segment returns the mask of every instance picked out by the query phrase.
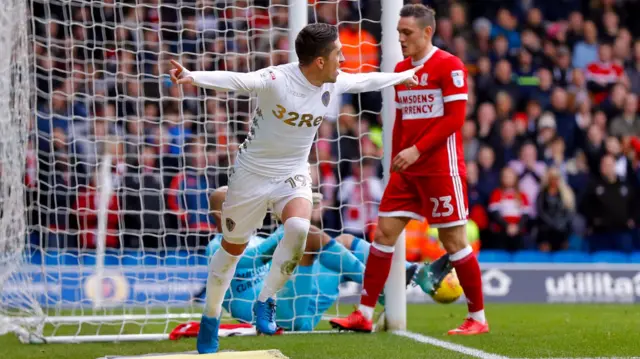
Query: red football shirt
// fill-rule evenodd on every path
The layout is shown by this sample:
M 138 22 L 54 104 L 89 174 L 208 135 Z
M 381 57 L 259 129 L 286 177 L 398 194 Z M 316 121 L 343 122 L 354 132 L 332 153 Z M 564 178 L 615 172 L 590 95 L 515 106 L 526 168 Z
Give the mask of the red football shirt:
M 414 145 L 423 137 L 433 130 L 437 122 L 444 120 L 446 102 L 468 100 L 467 72 L 461 60 L 453 55 L 434 46 L 424 59 L 418 62 L 412 62 L 411 58 L 407 58 L 396 65 L 395 72 L 402 72 L 424 63 L 424 67 L 416 73 L 419 85 L 409 88 L 402 84 L 395 86 L 396 102 L 396 117 L 393 133 L 393 157 L 401 151 Z M 435 144 L 427 153 L 422 153 L 418 160 L 403 172 L 410 175 L 423 176 L 453 176 L 466 174 L 461 129 L 461 127 L 440 144 Z
M 531 211 L 529 200 L 525 194 L 514 190 L 506 190 L 499 188 L 493 191 L 490 197 L 488 207 L 489 211 L 498 211 L 507 224 L 518 224 L 523 214 L 529 215 Z

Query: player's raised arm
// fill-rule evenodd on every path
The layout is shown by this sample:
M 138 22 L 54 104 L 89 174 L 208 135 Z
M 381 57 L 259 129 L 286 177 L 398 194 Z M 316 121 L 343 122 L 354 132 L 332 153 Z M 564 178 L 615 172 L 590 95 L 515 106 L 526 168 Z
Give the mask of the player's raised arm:
M 269 82 L 267 81 L 269 76 L 274 77 L 272 70 L 266 69 L 254 72 L 244 73 L 225 71 L 190 71 L 185 68 L 175 60 L 170 60 L 175 69 L 170 70 L 171 80 L 177 84 L 189 84 L 219 91 L 233 91 L 252 92 L 264 89 L 268 86 Z
M 410 87 L 418 84 L 418 81 L 414 74 L 424 66 L 420 65 L 412 69 L 397 73 L 390 73 L 378 72 L 351 74 L 342 72 L 340 72 L 337 82 L 341 92 L 348 93 L 354 93 L 376 91 L 391 86 L 402 83 Z

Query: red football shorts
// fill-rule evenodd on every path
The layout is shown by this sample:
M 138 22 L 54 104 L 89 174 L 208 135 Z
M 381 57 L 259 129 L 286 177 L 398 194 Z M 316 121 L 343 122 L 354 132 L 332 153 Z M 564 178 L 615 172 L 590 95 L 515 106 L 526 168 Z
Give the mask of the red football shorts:
M 423 177 L 408 176 L 396 172 L 392 172 L 379 207 L 379 217 L 408 217 L 422 221 L 426 219 L 431 227 L 440 228 L 466 224 L 468 215 L 467 185 L 465 176 L 445 176 Z

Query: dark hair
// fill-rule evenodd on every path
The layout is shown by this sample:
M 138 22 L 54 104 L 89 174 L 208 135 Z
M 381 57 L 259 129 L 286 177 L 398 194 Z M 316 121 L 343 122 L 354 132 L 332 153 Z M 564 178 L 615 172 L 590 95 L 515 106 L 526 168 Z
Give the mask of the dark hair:
M 430 7 L 420 4 L 410 4 L 403 6 L 400 12 L 400 17 L 412 17 L 416 18 L 418 25 L 423 29 L 429 26 L 433 27 L 432 28 L 435 34 L 436 26 L 435 17 L 436 13 L 435 10 Z
M 326 57 L 333 49 L 333 44 L 338 38 L 337 28 L 331 25 L 322 23 L 306 25 L 298 34 L 295 41 L 295 51 L 301 65 L 307 65 L 311 63 L 318 57 Z

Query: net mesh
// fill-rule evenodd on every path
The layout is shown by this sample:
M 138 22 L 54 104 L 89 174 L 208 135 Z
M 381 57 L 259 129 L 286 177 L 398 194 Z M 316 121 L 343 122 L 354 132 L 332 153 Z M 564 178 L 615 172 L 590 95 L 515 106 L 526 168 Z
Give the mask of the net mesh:
M 23 334 L 39 329 L 38 321 L 24 321 L 25 317 L 37 316 L 41 314 L 30 278 L 20 271 L 25 262 L 25 245 L 24 236 L 26 225 L 23 177 L 24 171 L 28 121 L 30 117 L 29 110 L 30 83 L 29 70 L 30 63 L 27 36 L 27 9 L 24 1 L 12 0 L 4 3 L 0 10 L 0 21 L 3 25 L 3 30 L 0 34 L 0 43 L 4 47 L 0 59 L 0 112 L 4 113 L 0 120 L 0 204 L 0 336 L 10 330 Z
M 29 263 L 15 272 L 33 280 L 28 288 L 39 288 L 34 303 L 25 298 L 7 304 L 46 322 L 45 336 L 119 335 L 169 332 L 175 325 L 199 316 L 203 306 L 198 297 L 206 280 L 206 246 L 215 227 L 207 199 L 212 190 L 227 184 L 228 171 L 239 145 L 248 134 L 256 99 L 248 95 L 208 91 L 191 86 L 172 86 L 167 76 L 172 58 L 192 70 L 223 70 L 245 72 L 288 62 L 290 52 L 288 19 L 290 7 L 286 1 L 146 1 L 30 0 L 29 5 L 30 46 L 34 80 L 31 131 L 26 152 L 23 143 L 27 117 L 26 39 L 11 32 L 0 34 L 2 45 L 12 44 L 13 52 L 0 54 L 1 88 L 20 89 L 0 98 L 0 107 L 13 115 L 2 120 L 2 229 L 5 235 L 1 242 L 14 255 L 0 260 L 14 267 L 25 252 Z M 381 194 L 381 99 L 379 93 L 344 96 L 334 115 L 322 124 L 310 157 L 315 190 L 324 194 L 320 210 L 314 212 L 312 221 L 332 236 L 345 232 L 366 238 Z M 308 1 L 308 21 L 338 24 L 346 60 L 344 71 L 379 71 L 380 7 L 352 1 Z M 14 7 L 0 10 L 5 28 L 24 29 L 22 1 L 11 0 Z M 99 167 L 104 158 L 110 158 L 110 184 L 113 190 L 105 194 Z M 22 251 L 24 222 L 21 186 L 24 180 L 27 190 L 27 251 Z M 267 237 L 278 225 L 267 216 L 260 234 Z M 104 256 L 95 250 L 99 243 L 105 243 Z M 338 280 L 344 298 L 345 288 L 345 280 Z M 21 174 L 26 153 L 26 178 Z M 100 203 L 107 209 L 101 218 Z

